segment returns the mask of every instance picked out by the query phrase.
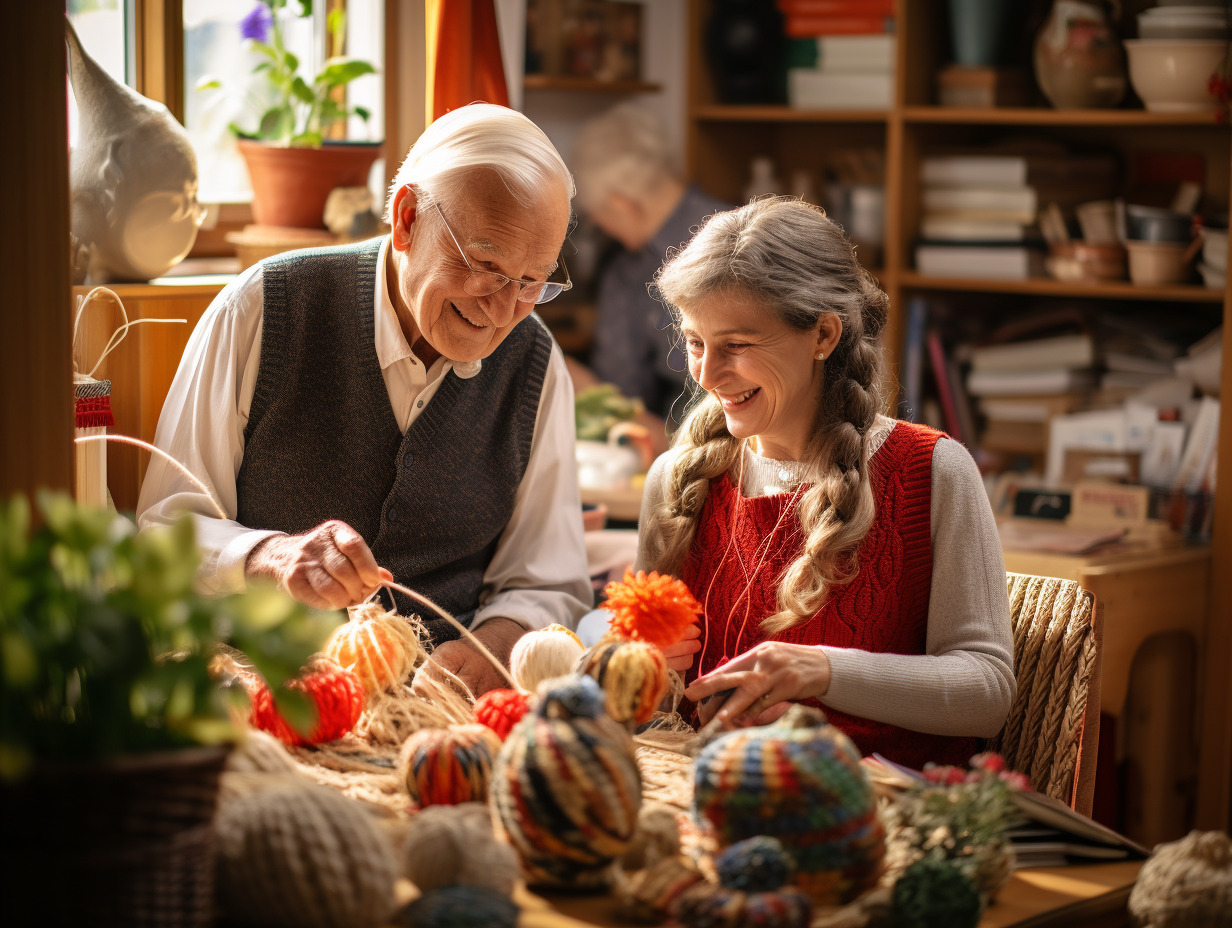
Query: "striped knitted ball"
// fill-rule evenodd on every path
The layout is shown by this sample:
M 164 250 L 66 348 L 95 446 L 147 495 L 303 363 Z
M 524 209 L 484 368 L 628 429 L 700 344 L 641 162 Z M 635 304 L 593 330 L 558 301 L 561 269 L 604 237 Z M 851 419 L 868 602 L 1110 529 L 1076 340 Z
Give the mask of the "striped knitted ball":
M 606 693 L 606 711 L 617 722 L 639 725 L 649 720 L 668 691 L 667 659 L 657 646 L 642 641 L 620 640 L 605 640 L 584 653 L 578 664 L 578 672 L 594 678 Z
M 884 833 L 869 780 L 860 765 L 860 754 L 844 733 L 827 723 L 819 710 L 794 705 L 776 724 L 733 731 L 708 744 L 696 758 L 694 770 L 694 812 L 709 823 L 723 847 L 759 835 L 776 836 L 797 864 L 796 883 L 822 905 L 843 904 L 855 898 L 878 882 L 884 854 Z
M 641 797 L 641 783 L 630 736 L 603 711 L 603 694 L 592 678 L 580 677 L 541 687 L 538 706 L 511 731 L 497 759 L 490 798 L 500 830 L 519 854 L 528 883 L 544 885 L 586 886 L 603 884 L 608 865 L 628 848 L 636 830 Z
M 425 729 L 414 733 L 404 743 L 399 756 L 398 768 L 410 798 L 419 806 L 450 805 L 473 801 L 486 802 L 493 763 L 501 745 L 500 738 L 487 726 L 479 724 L 464 724 L 445 729 Z

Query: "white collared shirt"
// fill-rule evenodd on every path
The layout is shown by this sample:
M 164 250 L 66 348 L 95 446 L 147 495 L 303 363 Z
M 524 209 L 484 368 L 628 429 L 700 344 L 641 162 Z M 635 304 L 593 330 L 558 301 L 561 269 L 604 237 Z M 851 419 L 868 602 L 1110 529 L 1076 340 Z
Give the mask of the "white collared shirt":
M 257 543 L 276 532 L 250 529 L 236 522 L 237 498 L 236 480 L 243 457 L 245 432 L 259 368 L 263 314 L 262 274 L 259 264 L 245 271 L 213 301 L 190 337 L 161 413 L 154 443 L 202 481 L 228 516 L 220 519 L 207 494 L 159 456 L 151 458 L 137 508 L 139 526 L 166 524 L 185 511 L 193 513 L 203 561 L 197 578 L 200 590 L 217 595 L 244 590 L 246 558 Z M 506 616 L 534 629 L 556 621 L 571 628 L 591 602 L 574 453 L 574 392 L 559 347 L 554 344 L 543 385 L 527 469 L 517 492 L 513 514 L 487 568 L 473 627 L 493 616 Z M 386 237 L 377 256 L 374 306 L 375 348 L 393 412 L 403 433 L 429 404 L 450 369 L 459 377 L 473 377 L 481 366 L 438 359 L 427 369 L 412 351 L 402 331 L 385 283 Z

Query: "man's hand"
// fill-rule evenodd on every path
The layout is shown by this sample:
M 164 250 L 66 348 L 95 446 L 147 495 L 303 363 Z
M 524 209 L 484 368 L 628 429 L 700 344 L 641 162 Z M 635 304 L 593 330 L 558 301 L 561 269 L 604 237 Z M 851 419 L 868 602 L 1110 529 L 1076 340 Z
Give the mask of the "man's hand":
M 417 673 L 412 688 L 420 696 L 431 699 L 432 689 L 426 682 L 426 677 L 445 679 L 444 671 L 450 672 L 469 688 L 473 696 L 477 698 L 492 689 L 508 687 L 510 682 L 466 638 L 443 643 L 434 650 L 429 660 Z M 482 623 L 473 633 L 507 669 L 513 646 L 528 630 L 518 622 L 507 618 L 495 617 Z
M 377 565 L 370 549 L 360 534 L 344 522 L 333 519 L 299 535 L 277 535 L 266 538 L 250 551 L 244 570 L 248 576 L 271 578 L 292 597 L 314 608 L 337 609 L 362 602 L 379 586 L 394 579 L 389 571 Z

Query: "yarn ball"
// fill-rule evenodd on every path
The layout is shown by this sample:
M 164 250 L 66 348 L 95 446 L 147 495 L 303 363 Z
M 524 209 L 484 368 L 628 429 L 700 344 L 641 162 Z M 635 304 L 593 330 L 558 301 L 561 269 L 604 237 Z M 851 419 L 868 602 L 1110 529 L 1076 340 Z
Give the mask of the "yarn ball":
M 783 887 L 773 892 L 749 893 L 708 882 L 698 882 L 683 890 L 670 905 L 670 914 L 681 924 L 689 928 L 747 928 L 752 925 L 761 928 L 809 928 L 813 905 L 807 894 L 794 887 Z
M 608 865 L 627 850 L 635 832 L 641 799 L 641 784 L 632 741 L 626 731 L 603 712 L 603 693 L 590 677 L 573 677 L 542 686 L 536 708 L 513 729 L 500 752 L 493 777 L 491 800 L 501 832 L 518 853 L 529 882 L 549 885 L 588 886 L 602 885 Z
M 229 755 L 226 764 L 226 770 L 230 772 L 278 774 L 296 774 L 300 770 L 282 743 L 277 738 L 263 731 L 249 728 L 245 730 L 244 737 Z
M 509 662 L 510 671 L 517 686 L 524 691 L 533 693 L 544 680 L 565 675 L 571 673 L 584 649 L 576 634 L 558 625 L 522 635 L 513 646 Z
M 1134 926 L 1147 928 L 1232 928 L 1232 840 L 1223 832 L 1194 830 L 1179 840 L 1157 845 L 1141 870 L 1127 902 Z
M 528 710 L 529 700 L 526 694 L 517 690 L 507 689 L 495 689 L 487 692 L 476 700 L 473 711 L 475 720 L 493 730 L 503 742 L 513 726 L 523 718 Z
M 355 673 L 369 697 L 404 681 L 419 661 L 426 656 L 426 651 L 413 626 L 408 620 L 372 602 L 348 608 L 348 621 L 335 629 L 325 644 L 324 653 L 338 665 Z
M 885 847 L 884 832 L 871 785 L 860 763 L 860 754 L 844 733 L 827 723 L 820 710 L 794 705 L 775 724 L 732 731 L 715 739 L 698 754 L 694 766 L 694 812 L 709 823 L 722 847 L 762 834 L 778 838 L 798 866 L 795 882 L 820 905 L 844 904 L 871 888 L 879 879 Z
M 892 899 L 893 924 L 898 928 L 927 928 L 943 924 L 949 928 L 975 928 L 981 918 L 983 907 L 978 890 L 974 882 L 951 862 L 926 856 L 912 864 L 894 884 Z
M 486 802 L 494 759 L 502 746 L 499 738 L 489 727 L 475 723 L 455 726 L 445 729 L 424 729 L 414 733 L 405 741 L 399 754 L 398 769 L 409 796 L 418 806 L 447 805 L 476 801 Z
M 507 896 L 512 893 L 519 874 L 519 861 L 514 849 L 496 839 L 488 806 L 482 803 L 472 802 L 452 806 L 442 805 L 428 807 L 413 815 L 403 849 L 403 874 L 424 893 L 449 886 L 473 886 L 495 891 Z
M 657 646 L 640 641 L 616 640 L 609 639 L 599 643 L 584 653 L 577 666 L 578 672 L 595 679 L 605 692 L 606 710 L 616 722 L 638 725 L 650 720 L 668 690 L 668 682 L 666 658 Z
M 628 848 L 620 858 L 620 866 L 626 870 L 638 870 L 651 866 L 661 859 L 678 855 L 682 846 L 675 808 L 656 802 L 645 802 L 639 812 L 635 835 Z
M 562 632 L 572 637 L 580 647 L 584 648 L 585 646 L 580 638 L 575 631 L 559 623 L 552 623 L 543 628 L 542 631 Z
M 680 641 L 689 625 L 694 624 L 703 608 L 682 581 L 653 571 L 649 572 L 626 570 L 623 580 L 610 582 L 605 586 L 603 608 L 612 614 L 609 624 L 610 633 L 615 637 L 648 642 L 662 648 Z
M 618 880 L 617 890 L 621 911 L 625 916 L 638 922 L 657 923 L 666 919 L 675 900 L 683 891 L 705 879 L 695 864 L 688 858 L 677 855 L 661 859 L 647 868 L 626 875 Z
M 790 882 L 796 871 L 794 860 L 787 854 L 779 840 L 766 836 L 757 836 L 734 844 L 724 849 L 714 861 L 720 882 L 725 887 L 751 893 L 760 893 L 772 891 Z
M 316 710 L 316 723 L 306 736 L 290 724 L 278 711 L 273 694 L 266 683 L 254 674 L 246 675 L 251 705 L 249 722 L 256 728 L 273 735 L 288 745 L 317 745 L 335 741 L 352 730 L 360 718 L 366 703 L 366 695 L 360 682 L 354 674 L 325 659 L 318 659 L 301 675 L 287 684 L 289 688 L 305 693 Z
M 428 892 L 408 905 L 400 922 L 412 928 L 515 928 L 519 914 L 519 907 L 506 895 L 480 887 L 451 886 Z
M 308 784 L 253 793 L 221 805 L 215 820 L 218 901 L 229 918 L 241 923 L 290 928 L 369 928 L 386 922 L 395 905 L 396 862 L 388 840 L 360 804 L 326 787 Z

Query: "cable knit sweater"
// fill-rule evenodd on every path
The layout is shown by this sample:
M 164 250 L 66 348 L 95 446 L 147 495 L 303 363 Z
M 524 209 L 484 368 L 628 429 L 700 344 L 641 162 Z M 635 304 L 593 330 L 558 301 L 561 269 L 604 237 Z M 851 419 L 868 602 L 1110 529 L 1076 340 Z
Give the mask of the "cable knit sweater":
M 1015 694 L 1011 634 L 1003 559 L 993 518 L 976 465 L 961 444 L 942 436 L 933 447 L 930 478 L 929 537 L 932 552 L 922 653 L 906 654 L 865 649 L 857 641 L 852 647 L 823 644 L 832 668 L 831 684 L 819 702 L 833 711 L 918 732 L 942 735 L 990 737 L 1001 727 Z M 791 494 L 791 462 L 774 462 L 746 450 L 742 492 L 745 498 Z M 665 478 L 675 451 L 658 459 L 647 477 L 641 521 L 663 500 Z M 874 467 L 885 440 L 898 423 L 880 416 L 871 445 Z M 639 545 L 638 569 L 650 569 L 644 536 Z M 747 632 L 736 653 L 751 647 Z

